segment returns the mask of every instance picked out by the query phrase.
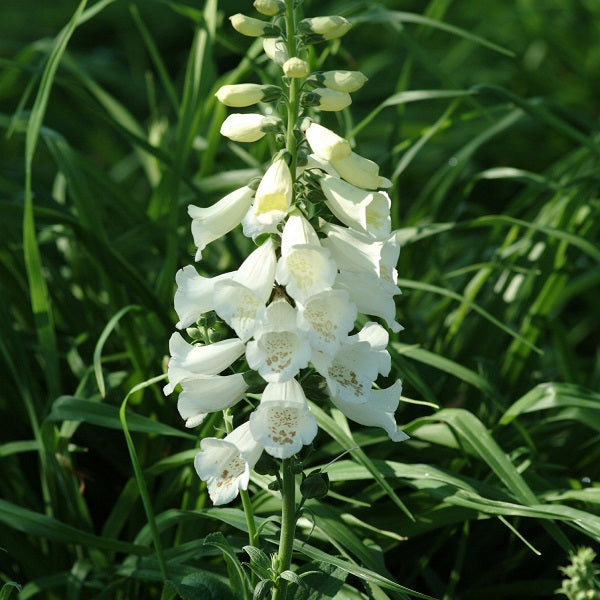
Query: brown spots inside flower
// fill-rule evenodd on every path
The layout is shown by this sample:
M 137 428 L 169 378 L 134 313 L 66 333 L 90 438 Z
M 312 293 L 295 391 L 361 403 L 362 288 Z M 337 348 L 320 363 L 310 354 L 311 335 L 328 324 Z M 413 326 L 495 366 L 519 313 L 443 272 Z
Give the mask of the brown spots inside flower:
M 333 362 L 328 371 L 332 379 L 333 379 L 346 389 L 352 390 L 355 396 L 360 398 L 364 393 L 364 383 L 359 380 L 355 371 L 346 367 L 339 363 Z
M 216 483 L 216 488 L 228 487 L 234 484 L 240 476 L 244 473 L 246 464 L 243 458 L 239 454 L 231 457 L 224 467 Z
M 291 408 L 275 408 L 270 410 L 268 422 L 269 432 L 269 437 L 275 444 L 283 446 L 293 444 L 297 435 L 298 415 L 296 410 Z
M 283 371 L 291 365 L 294 350 L 295 350 L 297 336 L 290 332 L 273 332 L 265 334 L 261 340 L 265 353 L 265 362 L 272 372 L 277 373 Z

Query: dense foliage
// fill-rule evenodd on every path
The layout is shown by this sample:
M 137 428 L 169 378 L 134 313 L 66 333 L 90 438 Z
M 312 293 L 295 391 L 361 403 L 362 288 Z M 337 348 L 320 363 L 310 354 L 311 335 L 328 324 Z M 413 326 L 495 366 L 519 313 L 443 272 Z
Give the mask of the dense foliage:
M 600 541 L 600 361 L 598 353 L 600 284 L 598 84 L 598 3 L 563 0 L 322 2 L 305 0 L 306 11 L 347 16 L 355 26 L 342 40 L 323 45 L 310 57 L 313 66 L 362 70 L 370 79 L 347 110 L 330 117 L 329 125 L 359 143 L 361 153 L 378 162 L 391 180 L 393 226 L 400 231 L 398 319 L 406 329 L 392 337 L 393 380 L 401 376 L 405 388 L 397 419 L 412 440 L 394 445 L 381 430 L 347 426 L 341 413 L 313 405 L 321 430 L 304 467 L 326 467 L 332 485 L 326 499 L 308 501 L 293 562 L 304 570 L 320 565 L 338 598 L 406 598 L 393 582 L 439 599 L 549 598 L 559 589 L 570 550 Z M 163 0 L 91 2 L 11 0 L 0 5 L 0 275 L 1 289 L 0 575 L 22 586 L 21 598 L 153 598 L 163 591 L 158 553 L 163 555 L 175 588 L 186 599 L 205 585 L 218 592 L 247 539 L 241 507 L 213 508 L 191 464 L 201 436 L 213 435 L 221 417 L 210 417 L 196 430 L 185 430 L 172 400 L 162 395 L 168 339 L 176 319 L 172 306 L 175 271 L 194 259 L 186 205 L 207 206 L 261 173 L 273 150 L 267 139 L 244 148 L 218 136 L 226 110 L 212 95 L 222 84 L 246 81 L 272 83 L 275 76 L 260 47 L 233 32 L 225 16 L 251 10 L 251 2 Z M 206 248 L 199 268 L 206 276 L 236 268 L 252 247 L 250 241 L 236 232 Z M 274 552 L 280 496 L 267 488 L 270 478 L 256 475 L 251 486 L 255 513 L 266 520 L 261 539 L 266 553 Z M 312 597 L 300 587 L 296 598 Z

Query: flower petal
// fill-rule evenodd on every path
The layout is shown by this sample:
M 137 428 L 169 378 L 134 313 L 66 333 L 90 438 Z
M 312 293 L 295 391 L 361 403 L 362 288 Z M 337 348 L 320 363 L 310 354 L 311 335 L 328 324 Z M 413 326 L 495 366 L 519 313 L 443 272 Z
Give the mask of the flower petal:
M 294 378 L 283 383 L 269 383 L 264 390 L 260 405 L 250 416 L 250 429 L 254 438 L 263 445 L 268 453 L 277 458 L 288 458 L 299 451 L 303 444 L 308 444 L 312 442 L 317 433 L 317 421 L 310 412 L 302 387 Z

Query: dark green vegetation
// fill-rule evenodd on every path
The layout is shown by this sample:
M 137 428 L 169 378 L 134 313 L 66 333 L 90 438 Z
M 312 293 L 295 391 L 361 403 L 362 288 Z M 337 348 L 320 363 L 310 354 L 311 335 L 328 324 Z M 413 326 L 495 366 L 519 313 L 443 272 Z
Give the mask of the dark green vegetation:
M 404 379 L 406 399 L 397 416 L 413 439 L 394 446 L 380 431 L 351 426 L 322 402 L 314 410 L 323 429 L 305 467 L 324 466 L 344 450 L 361 446 L 328 468 L 332 491 L 324 501 L 311 501 L 299 533 L 314 549 L 297 546 L 296 565 L 337 558 L 357 565 L 342 598 L 401 596 L 382 577 L 438 598 L 464 600 L 552 597 L 570 548 L 600 541 L 600 362 L 597 345 L 600 331 L 599 141 L 598 126 L 600 5 L 594 1 L 546 0 L 334 2 L 306 0 L 306 15 L 343 14 L 356 20 L 352 32 L 311 59 L 316 67 L 361 69 L 370 79 L 348 112 L 326 123 L 358 141 L 361 153 L 382 164 L 382 173 L 393 178 L 394 222 L 401 236 L 399 319 L 406 327 L 392 344 L 395 372 Z M 227 110 L 211 96 L 220 84 L 252 80 L 270 82 L 274 75 L 256 44 L 234 32 L 224 17 L 239 11 L 254 14 L 250 2 L 91 1 L 84 7 L 72 1 L 4 0 L 0 6 L 0 383 L 0 576 L 23 586 L 22 598 L 159 598 L 162 574 L 119 417 L 119 406 L 134 387 L 162 374 L 175 317 L 172 307 L 175 271 L 193 259 L 186 204 L 208 205 L 257 174 L 272 152 L 268 140 L 251 146 L 233 145 L 217 133 Z M 209 533 L 222 531 L 236 552 L 247 543 L 240 506 L 213 509 L 191 463 L 199 435 L 212 435 L 220 417 L 211 418 L 196 431 L 185 432 L 172 399 L 161 396 L 162 380 L 135 389 L 128 399 L 128 422 L 170 575 L 176 581 L 196 572 L 196 581 L 219 585 L 206 572 L 228 581 L 222 539 Z M 250 243 L 235 233 L 207 248 L 198 270 L 207 275 L 236 268 Z M 279 514 L 279 495 L 266 490 L 267 478 L 257 478 L 251 495 L 259 518 Z M 265 551 L 277 530 L 272 522 L 262 531 Z M 340 580 L 344 571 L 327 567 Z

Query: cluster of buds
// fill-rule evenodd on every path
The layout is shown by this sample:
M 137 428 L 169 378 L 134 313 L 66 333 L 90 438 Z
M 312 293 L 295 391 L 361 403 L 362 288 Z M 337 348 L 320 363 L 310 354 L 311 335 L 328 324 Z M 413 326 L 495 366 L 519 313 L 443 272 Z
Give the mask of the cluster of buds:
M 236 142 L 252 142 L 274 133 L 281 146 L 257 185 L 250 184 L 235 190 L 208 208 L 189 206 L 197 261 L 207 245 L 238 227 L 258 245 L 236 270 L 210 278 L 201 276 L 191 264 L 177 272 L 174 305 L 179 318 L 177 329 L 187 329 L 195 338 L 191 344 L 178 332 L 171 335 L 167 395 L 180 386 L 178 409 L 188 428 L 198 426 L 208 414 L 229 409 L 248 396 L 249 386 L 261 382 L 252 398 L 261 398 L 246 421 L 220 438 L 203 438 L 194 465 L 214 504 L 227 503 L 248 487 L 250 473 L 263 451 L 278 459 L 289 459 L 314 440 L 318 427 L 306 399 L 323 390 L 336 408 L 358 424 L 383 428 L 394 442 L 408 438 L 397 426 L 394 415 L 401 396 L 401 381 L 381 390 L 375 384 L 377 377 L 390 375 L 389 333 L 380 323 L 368 321 L 353 334 L 359 314 L 382 319 L 394 333 L 402 329 L 394 318 L 399 244 L 391 227 L 389 195 L 383 190 L 392 183 L 379 175 L 379 165 L 353 152 L 348 141 L 317 122 L 318 110 L 341 110 L 350 103 L 350 94 L 360 88 L 367 78 L 358 71 L 310 72 L 305 46 L 342 36 L 351 26 L 345 18 L 334 16 L 305 19 L 296 24 L 289 14 L 293 1 L 256 0 L 254 5 L 261 14 L 274 18 L 269 22 L 239 14 L 230 19 L 235 29 L 246 36 L 262 36 L 266 53 L 282 70 L 282 87 L 247 83 L 220 87 L 215 96 L 228 107 L 247 107 L 259 103 L 275 103 L 268 117 L 260 113 L 238 113 L 227 116 L 220 133 Z

